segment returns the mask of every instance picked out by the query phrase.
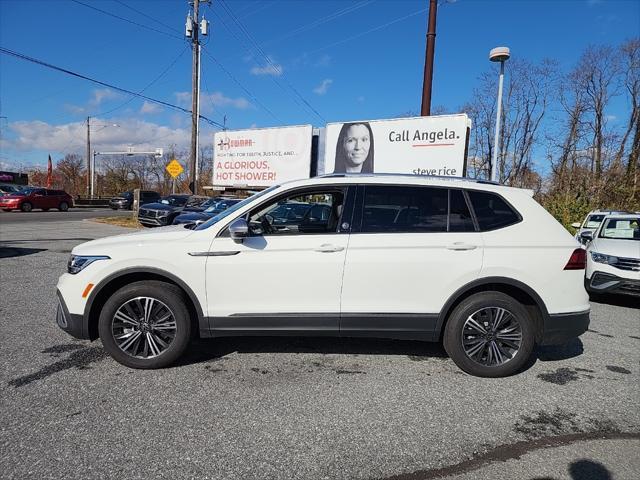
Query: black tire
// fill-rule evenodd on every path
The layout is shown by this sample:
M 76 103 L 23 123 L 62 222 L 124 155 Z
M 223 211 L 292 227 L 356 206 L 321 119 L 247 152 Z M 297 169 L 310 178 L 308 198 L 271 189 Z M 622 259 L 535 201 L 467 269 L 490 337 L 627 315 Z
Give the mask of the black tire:
M 68 203 L 66 202 L 61 202 L 58 207 L 59 211 L 65 212 L 68 211 L 69 207 Z
M 531 357 L 535 344 L 535 330 L 533 321 L 525 307 L 515 299 L 503 293 L 491 291 L 473 294 L 462 301 L 449 316 L 445 329 L 443 340 L 445 350 L 460 369 L 472 375 L 482 377 L 503 377 L 512 375 L 518 372 Z M 464 341 L 463 332 L 475 334 L 474 330 L 465 329 L 468 319 L 473 316 L 476 320 L 484 315 L 490 309 L 503 309 L 512 315 L 506 317 L 511 325 L 519 325 L 521 336 L 519 347 L 515 352 L 508 348 L 504 350 L 499 349 L 499 355 L 506 353 L 507 360 L 503 363 L 497 364 L 491 364 L 492 357 L 490 357 L 491 343 L 497 343 L 503 347 L 499 340 L 485 342 L 488 347 L 481 347 L 480 358 L 473 359 L 467 353 L 462 341 L 483 342 L 487 339 L 477 339 L 484 336 L 478 333 L 476 338 L 469 334 Z M 488 339 L 495 339 L 489 328 L 487 328 Z M 466 345 L 468 350 L 474 350 L 474 343 Z M 489 326 L 487 322 L 479 326 L 484 327 Z
M 99 335 L 106 351 L 118 362 L 130 368 L 145 369 L 153 369 L 162 368 L 172 364 L 183 354 L 189 342 L 191 333 L 191 322 L 183 291 L 175 285 L 158 281 L 141 281 L 124 286 L 113 294 L 107 301 L 102 309 L 99 319 Z M 121 306 L 138 297 L 149 297 L 164 304 L 169 310 L 175 320 L 175 335 L 166 349 L 159 354 L 148 358 L 141 358 L 125 352 L 118 345 L 114 337 L 113 328 L 114 316 Z
M 31 212 L 33 208 L 32 204 L 29 202 L 25 202 L 21 204 L 21 211 L 26 212 Z

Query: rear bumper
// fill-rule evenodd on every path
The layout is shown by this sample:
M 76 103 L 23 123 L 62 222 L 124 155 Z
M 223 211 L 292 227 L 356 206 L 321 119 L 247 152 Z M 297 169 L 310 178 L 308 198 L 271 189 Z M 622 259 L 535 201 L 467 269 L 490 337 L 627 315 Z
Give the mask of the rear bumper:
M 60 291 L 57 289 L 58 303 L 56 314 L 56 323 L 60 328 L 72 336 L 79 339 L 89 339 L 88 325 L 85 323 L 83 315 L 75 314 L 71 314 L 68 309 Z
M 592 274 L 591 278 L 585 278 L 585 286 L 586 290 L 592 293 L 613 293 L 640 296 L 640 280 L 630 279 L 616 276 L 612 274 L 597 271 Z
M 590 319 L 590 310 L 563 314 L 550 314 L 544 321 L 544 330 L 543 337 L 540 343 L 542 345 L 546 345 L 561 344 L 579 336 L 588 330 Z

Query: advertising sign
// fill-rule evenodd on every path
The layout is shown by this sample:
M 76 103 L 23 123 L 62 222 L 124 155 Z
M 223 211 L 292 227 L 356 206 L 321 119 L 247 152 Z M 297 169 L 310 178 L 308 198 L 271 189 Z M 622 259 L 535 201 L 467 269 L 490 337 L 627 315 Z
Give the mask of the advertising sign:
M 397 173 L 421 175 L 454 176 L 465 176 L 465 155 L 467 132 L 470 123 L 466 114 L 452 115 L 393 119 L 389 120 L 370 120 L 327 124 L 326 131 L 324 164 L 322 173 Z
M 232 186 L 263 187 L 295 179 L 310 178 L 312 135 L 312 125 L 216 132 L 214 136 L 214 153 L 213 186 Z

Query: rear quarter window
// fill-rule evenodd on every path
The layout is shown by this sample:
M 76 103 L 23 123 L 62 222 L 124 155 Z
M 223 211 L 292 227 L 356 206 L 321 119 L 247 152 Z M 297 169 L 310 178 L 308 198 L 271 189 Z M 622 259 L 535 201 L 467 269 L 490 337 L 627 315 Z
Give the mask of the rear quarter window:
M 517 223 L 521 221 L 521 217 L 502 197 L 497 194 L 491 192 L 471 191 L 467 192 L 476 216 L 480 231 L 488 231 L 503 228 Z

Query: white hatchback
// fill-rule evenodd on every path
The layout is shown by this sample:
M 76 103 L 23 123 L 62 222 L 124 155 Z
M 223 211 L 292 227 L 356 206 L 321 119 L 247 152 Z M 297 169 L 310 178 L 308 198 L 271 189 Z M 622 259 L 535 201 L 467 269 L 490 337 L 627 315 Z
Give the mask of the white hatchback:
M 530 191 L 463 179 L 389 175 L 331 175 L 274 186 L 245 200 L 196 227 L 174 226 L 101 239 L 74 247 L 66 274 L 59 279 L 57 324 L 73 336 L 92 340 L 100 337 L 107 352 L 120 363 L 135 368 L 159 368 L 173 363 L 186 349 L 190 338 L 248 335 L 319 335 L 413 339 L 441 342 L 456 364 L 470 374 L 493 377 L 517 373 L 532 355 L 535 344 L 560 343 L 586 332 L 589 322 L 589 305 L 583 282 L 586 254 L 573 237 L 533 199 Z M 308 203 L 309 211 L 297 219 L 280 220 L 280 204 Z
M 628 214 L 626 215 L 610 215 L 604 218 L 599 227 L 595 232 L 582 233 L 583 238 L 588 242 L 587 250 L 588 254 L 585 276 L 585 286 L 590 293 L 616 293 L 640 296 L 640 214 Z

